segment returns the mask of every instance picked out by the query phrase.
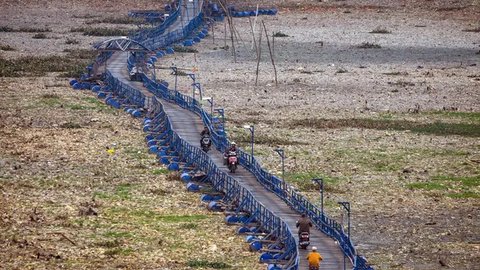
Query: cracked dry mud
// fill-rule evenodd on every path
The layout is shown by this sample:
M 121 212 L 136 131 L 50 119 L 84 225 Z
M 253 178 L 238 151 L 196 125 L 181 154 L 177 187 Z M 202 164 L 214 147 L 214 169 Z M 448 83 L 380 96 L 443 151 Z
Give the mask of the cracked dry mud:
M 479 1 L 413 1 L 393 3 L 389 1 L 278 1 L 281 13 L 274 17 L 261 17 L 270 32 L 281 32 L 289 36 L 275 39 L 275 56 L 279 86 L 275 84 L 264 35 L 258 85 L 254 85 L 256 64 L 248 19 L 234 19 L 241 38 L 237 44 L 237 63 L 233 62 L 231 50 L 224 50 L 223 23 L 215 25 L 215 44 L 211 35 L 196 47 L 198 54 L 177 54 L 158 63 L 164 66 L 195 67 L 205 96 L 212 96 L 217 104 L 226 109 L 230 136 L 248 150 L 249 136 L 241 126 L 254 123 L 257 141 L 255 153 L 268 170 L 281 175 L 278 156 L 271 150 L 278 145 L 285 149 L 287 179 L 313 200 L 318 202 L 318 193 L 308 178 L 320 175 L 326 179 L 326 206 L 330 215 L 342 218 L 335 201 L 342 199 L 352 202 L 352 236 L 357 248 L 376 269 L 480 269 L 480 233 L 479 175 L 480 149 L 477 131 L 468 136 L 427 132 L 417 126 L 439 122 L 479 129 L 480 87 L 480 32 L 466 31 L 478 29 Z M 256 262 L 256 256 L 247 253 L 231 231 L 226 233 L 229 241 L 214 242 L 209 236 L 210 223 L 223 230 L 220 219 L 202 210 L 197 199 L 171 189 L 180 184 L 165 181 L 166 175 L 154 173 L 159 168 L 144 147 L 139 123 L 123 114 L 94 103 L 90 95 L 70 90 L 65 79 L 50 75 L 39 78 L 0 78 L 1 92 L 1 230 L 2 263 L 9 268 L 103 268 L 108 267 L 189 269 L 187 261 L 178 256 L 187 246 L 203 251 L 197 258 L 222 259 L 214 255 L 220 249 L 226 257 L 242 254 L 237 262 L 227 261 L 237 269 L 264 269 Z M 129 9 L 153 8 L 150 1 L 125 2 L 70 2 L 52 1 L 46 5 L 27 1 L 21 6 L 13 1 L 5 1 L 0 12 L 1 22 L 10 27 L 29 27 L 31 20 L 39 27 L 51 27 L 47 39 L 35 40 L 30 33 L 0 33 L 2 45 L 7 44 L 18 50 L 1 52 L 2 57 L 15 58 L 25 55 L 63 54 L 64 49 L 87 48 L 97 39 L 68 31 L 92 19 L 126 14 Z M 150 212 L 137 214 L 142 208 L 162 216 L 178 212 L 185 215 L 206 215 L 193 231 L 184 223 L 182 230 L 186 235 L 175 248 L 166 247 L 175 243 L 166 231 L 157 232 L 152 222 L 142 234 L 136 224 L 149 220 Z M 102 222 L 93 216 L 78 216 L 78 212 L 94 195 L 101 204 L 97 206 Z M 190 81 L 180 76 L 179 87 L 190 94 Z M 159 69 L 157 75 L 173 83 L 168 71 Z M 103 151 L 113 143 L 118 150 L 112 157 Z M 358 48 L 364 42 L 381 46 L 368 49 Z M 51 233 L 60 231 L 79 246 L 74 246 L 63 236 Z M 79 44 L 65 44 L 66 37 L 78 40 Z M 191 238 L 203 239 L 207 245 L 196 244 Z M 125 227 L 118 227 L 118 221 L 130 220 Z M 390 33 L 369 33 L 377 29 Z M 132 229 L 134 236 L 122 234 Z M 99 7 L 93 11 L 88 6 L 93 4 Z

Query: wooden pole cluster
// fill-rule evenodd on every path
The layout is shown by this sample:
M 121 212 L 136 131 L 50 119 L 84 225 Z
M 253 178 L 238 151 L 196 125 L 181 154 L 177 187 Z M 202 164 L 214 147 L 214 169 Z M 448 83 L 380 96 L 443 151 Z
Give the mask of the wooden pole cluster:
M 277 72 L 275 63 L 274 58 L 274 54 L 272 46 L 270 44 L 270 40 L 269 38 L 267 29 L 265 24 L 263 20 L 262 19 L 263 31 L 261 27 L 260 28 L 259 38 L 258 47 L 256 44 L 254 32 L 252 25 L 250 20 L 251 31 L 255 45 L 257 60 L 256 74 L 255 85 L 258 85 L 259 65 L 261 57 L 261 45 L 263 33 L 264 32 L 266 37 L 267 43 L 269 49 L 269 53 L 272 65 L 274 69 L 275 80 L 275 84 L 277 87 L 278 83 Z
M 278 80 L 276 67 L 274 57 L 274 47 L 271 45 L 267 29 L 264 21 L 262 19 L 263 30 L 261 26 L 260 26 L 258 46 L 256 42 L 255 31 L 257 16 L 256 16 L 252 26 L 252 21 L 249 16 L 249 20 L 252 37 L 253 42 L 255 49 L 257 60 L 255 85 L 258 85 L 259 67 L 261 56 L 261 45 L 263 32 L 265 34 L 269 51 L 271 62 L 274 70 L 275 80 L 275 85 L 278 86 Z M 224 24 L 224 46 L 227 47 L 227 22 L 229 26 L 231 45 L 232 43 L 232 53 L 234 57 L 234 62 L 237 63 L 235 40 L 238 44 L 238 39 L 245 45 L 233 23 L 233 19 L 226 7 L 227 5 L 227 0 L 220 0 L 219 3 L 221 7 L 224 11 L 226 15 L 227 20 Z M 257 14 L 258 12 L 258 4 L 257 6 Z M 274 42 L 274 40 L 271 41 Z

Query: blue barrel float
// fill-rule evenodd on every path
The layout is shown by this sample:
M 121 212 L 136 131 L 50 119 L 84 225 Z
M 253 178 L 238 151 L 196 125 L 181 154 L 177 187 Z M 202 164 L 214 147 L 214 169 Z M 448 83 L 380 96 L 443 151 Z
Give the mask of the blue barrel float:
M 173 162 L 169 164 L 167 168 L 168 170 L 173 171 L 178 171 L 179 169 L 179 164 L 177 162 Z
M 158 146 L 154 145 L 152 146 L 150 146 L 149 149 L 149 153 L 156 154 L 158 151 Z
M 225 217 L 225 222 L 230 224 L 234 223 L 238 223 L 239 221 L 238 217 L 234 215 L 229 215 Z
M 142 112 L 138 110 L 134 110 L 132 113 L 132 116 L 136 118 L 138 118 L 142 116 Z
M 189 39 L 186 39 L 183 43 L 184 46 L 188 47 L 189 46 L 193 46 L 194 43 L 193 40 Z
M 237 229 L 237 234 L 243 234 L 251 231 L 250 230 L 248 227 L 243 226 Z
M 270 264 L 267 266 L 267 270 L 281 270 L 282 268 L 278 266 L 277 266 L 274 264 Z
M 193 192 L 201 191 L 200 190 L 201 186 L 198 185 L 198 184 L 191 182 L 187 184 L 187 190 Z
M 102 88 L 98 85 L 96 85 L 91 88 L 92 92 L 95 92 L 96 93 L 100 91 L 101 89 Z
M 167 47 L 166 49 L 166 53 L 169 54 L 173 54 L 174 53 L 174 49 L 171 47 Z
M 212 201 L 208 204 L 207 208 L 212 211 L 220 211 L 222 210 L 221 205 L 221 204 L 216 201 Z
M 249 246 L 251 251 L 258 251 L 263 248 L 261 247 L 263 246 L 261 242 L 259 241 L 253 241 L 255 242 L 251 242 Z
M 189 173 L 182 173 L 180 177 L 181 180 L 185 182 L 187 182 L 191 181 L 192 177 Z
M 72 88 L 76 90 L 80 90 L 81 88 L 81 83 L 77 82 L 75 82 L 72 86 Z
M 265 252 L 266 253 L 262 253 L 260 257 L 260 262 L 262 262 L 262 263 L 266 261 L 271 260 L 273 259 L 273 255 L 269 253 Z
M 256 240 L 258 240 L 257 237 L 256 237 L 252 235 L 247 235 L 245 239 L 247 243 L 250 243 Z
M 165 165 L 166 165 L 170 164 L 170 162 L 168 158 L 169 157 L 161 157 L 160 162 Z

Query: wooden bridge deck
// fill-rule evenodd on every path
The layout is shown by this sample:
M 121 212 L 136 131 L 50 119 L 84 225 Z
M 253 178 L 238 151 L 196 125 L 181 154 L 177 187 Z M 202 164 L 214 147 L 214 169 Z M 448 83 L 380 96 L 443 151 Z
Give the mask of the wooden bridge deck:
M 293 210 L 274 194 L 263 187 L 257 180 L 254 175 L 242 167 L 239 167 L 235 174 L 230 174 L 254 195 L 255 199 L 260 202 L 276 215 L 286 222 L 294 234 L 298 243 L 297 230 L 294 223 L 301 217 L 298 213 Z M 200 139 L 200 133 L 203 128 L 203 124 L 199 116 L 176 105 L 160 99 L 175 131 L 181 137 L 194 146 L 200 147 L 199 143 Z M 334 270 L 343 269 L 344 259 L 343 254 L 335 241 L 318 230 L 312 228 L 310 237 L 311 243 L 310 248 L 315 245 L 323 258 L 321 265 L 321 270 Z M 122 82 L 141 91 L 147 97 L 152 97 L 152 94 L 145 88 L 141 82 L 133 82 L 129 80 L 129 76 L 126 64 L 128 54 L 125 52 L 117 52 L 107 61 L 107 67 L 114 77 L 118 78 Z M 223 154 L 213 148 L 208 154 L 217 165 L 226 172 L 229 170 L 223 164 Z M 308 264 L 306 258 L 308 251 L 304 250 L 300 250 L 300 270 L 308 270 Z M 346 268 L 351 269 L 352 265 L 347 258 L 346 264 Z M 174 28 L 178 27 L 177 23 Z

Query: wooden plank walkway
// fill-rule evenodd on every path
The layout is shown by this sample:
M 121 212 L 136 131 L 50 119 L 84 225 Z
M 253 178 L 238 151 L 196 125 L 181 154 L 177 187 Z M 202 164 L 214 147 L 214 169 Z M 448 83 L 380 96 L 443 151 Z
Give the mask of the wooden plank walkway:
M 294 234 L 298 243 L 297 230 L 295 226 L 296 221 L 300 218 L 299 214 L 293 210 L 274 194 L 263 187 L 257 180 L 254 175 L 242 167 L 239 167 L 235 174 L 231 174 L 237 181 L 251 192 L 255 198 L 276 215 L 286 222 Z M 200 147 L 199 143 L 200 139 L 200 133 L 203 128 L 203 123 L 197 115 L 176 105 L 160 99 L 175 131 L 181 137 L 194 146 Z M 310 247 L 316 246 L 323 258 L 321 265 L 321 270 L 336 270 L 344 268 L 344 258 L 343 254 L 335 241 L 316 229 L 311 229 L 311 243 Z M 133 82 L 129 80 L 129 75 L 126 66 L 128 54 L 125 52 L 117 52 L 107 61 L 107 66 L 112 75 L 124 83 L 141 91 L 148 98 L 154 96 L 143 86 L 142 82 Z M 182 28 L 192 16 L 190 15 L 195 7 L 193 3 L 187 2 L 187 8 L 182 9 L 182 18 L 172 25 L 166 33 Z M 229 174 L 228 170 L 223 163 L 223 154 L 212 147 L 212 149 L 208 154 L 217 165 L 217 166 Z M 305 258 L 308 254 L 308 250 L 300 250 L 300 270 L 308 270 L 308 264 Z M 346 269 L 351 269 L 352 265 L 348 259 L 346 259 Z
M 271 211 L 285 221 L 291 229 L 298 241 L 297 232 L 295 225 L 296 221 L 300 218 L 299 214 L 293 210 L 274 194 L 263 187 L 257 180 L 254 175 L 242 167 L 239 167 L 236 173 L 231 175 L 253 194 L 256 199 L 264 205 Z M 171 121 L 173 128 L 178 135 L 193 145 L 199 147 L 200 133 L 203 128 L 203 123 L 199 116 L 172 103 L 160 99 L 163 105 L 165 110 Z M 311 243 L 310 248 L 315 245 L 323 258 L 321 266 L 321 270 L 334 270 L 343 269 L 344 257 L 340 249 L 333 239 L 327 236 L 318 230 L 312 228 L 311 233 Z M 113 75 L 121 81 L 141 91 L 147 96 L 152 96 L 141 82 L 133 82 L 128 79 L 128 72 L 125 64 L 127 54 L 123 52 L 117 52 L 111 58 L 108 64 L 108 68 Z M 217 165 L 226 172 L 229 170 L 223 164 L 223 154 L 213 148 L 208 154 Z M 308 251 L 300 250 L 300 270 L 308 269 L 306 258 Z M 346 269 L 351 269 L 352 265 L 348 259 Z

